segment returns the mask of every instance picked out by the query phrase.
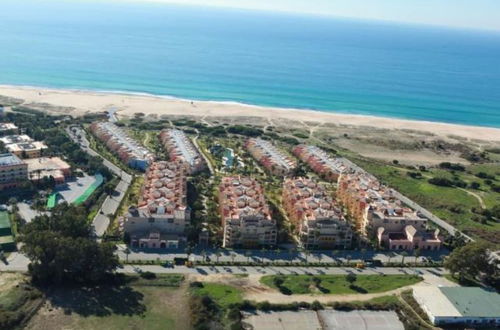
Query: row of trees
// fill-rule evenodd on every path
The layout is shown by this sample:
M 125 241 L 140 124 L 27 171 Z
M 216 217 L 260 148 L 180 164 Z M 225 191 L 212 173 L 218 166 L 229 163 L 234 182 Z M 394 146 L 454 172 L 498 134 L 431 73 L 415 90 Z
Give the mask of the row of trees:
M 118 259 L 114 253 L 116 247 L 110 243 L 99 243 L 92 238 L 92 229 L 87 220 L 87 213 L 84 208 L 72 206 L 67 204 L 61 204 L 52 210 L 51 215 L 38 216 L 24 227 L 21 233 L 20 240 L 23 244 L 22 251 L 30 260 L 29 270 L 34 282 L 41 284 L 56 284 L 65 282 L 74 283 L 100 283 L 120 265 Z

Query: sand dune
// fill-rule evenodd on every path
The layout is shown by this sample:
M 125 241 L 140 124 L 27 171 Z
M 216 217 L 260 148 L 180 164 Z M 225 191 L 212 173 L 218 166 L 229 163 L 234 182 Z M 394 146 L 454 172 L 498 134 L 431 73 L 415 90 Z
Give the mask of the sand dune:
M 75 116 L 87 113 L 104 111 L 111 107 L 117 107 L 119 116 L 131 116 L 140 111 L 145 114 L 228 117 L 262 117 L 279 124 L 279 118 L 286 118 L 290 120 L 358 126 L 368 126 L 389 129 L 410 129 L 430 132 L 437 135 L 444 136 L 453 135 L 471 139 L 477 139 L 491 141 L 500 141 L 500 129 L 494 128 L 409 120 L 370 116 L 323 112 L 306 110 L 288 109 L 254 106 L 232 103 L 201 101 L 194 101 L 145 95 L 127 94 L 108 92 L 93 92 L 10 86 L 0 86 L 0 95 L 23 99 L 25 104 L 35 104 L 42 108 L 44 104 L 66 108 L 73 108 L 73 110 L 66 109 L 60 110 Z

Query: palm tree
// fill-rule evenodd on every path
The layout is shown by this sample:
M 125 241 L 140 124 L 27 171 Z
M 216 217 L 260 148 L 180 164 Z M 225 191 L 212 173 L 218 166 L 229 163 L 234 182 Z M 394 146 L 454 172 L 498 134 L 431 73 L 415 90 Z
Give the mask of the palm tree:
M 338 263 L 339 260 L 335 257 L 338 256 L 339 252 L 338 250 L 332 250 L 332 258 L 334 261 L 334 262 Z
M 126 256 L 126 263 L 128 263 L 129 253 L 130 255 L 131 251 L 128 247 L 126 248 L 125 248 L 124 252 Z
M 391 251 L 386 254 L 386 255 L 388 258 L 388 262 L 390 265 L 391 260 L 395 255 L 394 256 L 394 252 Z
M 347 264 L 349 264 L 352 258 L 352 256 L 351 255 L 347 255 L 346 257 L 347 261 Z
M 306 264 L 308 263 L 308 258 L 310 255 L 310 251 L 307 249 L 306 248 L 304 252 Z
M 234 263 L 234 261 L 237 255 L 235 253 L 231 253 L 231 255 L 230 255 L 232 263 Z
M 206 259 L 207 253 L 205 250 L 202 250 L 200 254 L 201 254 L 203 261 L 207 260 Z
M 217 263 L 219 263 L 219 259 L 222 255 L 222 254 L 219 249 L 218 251 L 217 249 L 216 254 L 216 259 Z
M 250 261 L 250 257 L 252 256 L 252 252 L 250 250 L 246 250 L 248 251 L 245 251 L 245 254 L 247 258 L 247 263 L 251 262 Z
M 366 253 L 367 253 L 367 249 L 366 248 L 362 248 L 360 251 L 361 257 L 363 262 L 364 262 Z
M 420 255 L 421 255 L 421 251 L 420 248 L 416 248 L 418 249 L 414 249 L 413 254 L 415 258 L 414 263 L 415 268 L 417 265 L 417 261 Z
M 262 247 L 261 252 L 261 263 L 265 262 L 264 261 L 264 256 L 267 250 L 265 247 Z
M 408 255 L 408 252 L 407 251 L 403 251 L 402 253 L 401 251 L 402 260 L 401 262 L 403 266 L 404 264 L 405 257 L 409 256 Z

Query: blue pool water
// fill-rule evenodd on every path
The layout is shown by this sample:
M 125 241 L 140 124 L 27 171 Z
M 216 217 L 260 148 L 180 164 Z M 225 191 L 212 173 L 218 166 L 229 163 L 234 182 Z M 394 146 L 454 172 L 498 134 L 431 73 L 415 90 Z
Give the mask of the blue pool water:
M 500 127 L 500 33 L 456 30 L 376 22 L 367 22 L 320 17 L 157 4 L 78 1 L 2 0 L 0 12 L 0 84 L 7 84 L 94 90 L 137 92 L 200 100 L 230 101 L 267 106 L 287 107 L 487 126 Z

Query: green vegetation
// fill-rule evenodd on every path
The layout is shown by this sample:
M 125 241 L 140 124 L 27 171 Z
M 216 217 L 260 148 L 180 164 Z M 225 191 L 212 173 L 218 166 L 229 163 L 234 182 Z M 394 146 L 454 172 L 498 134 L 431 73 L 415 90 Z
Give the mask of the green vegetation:
M 92 229 L 87 219 L 87 213 L 84 208 L 62 204 L 55 207 L 49 215 L 38 216 L 24 227 L 21 233 L 20 240 L 23 244 L 22 251 L 31 260 L 29 272 L 34 282 L 46 284 L 59 284 L 64 282 L 75 283 L 99 283 L 105 280 L 119 266 L 118 259 L 114 254 L 116 247 L 109 243 L 98 243 L 91 236 Z
M 500 285 L 500 272 L 498 268 L 499 263 L 498 260 L 490 260 L 490 251 L 492 251 L 492 245 L 482 242 L 473 242 L 454 250 L 446 259 L 443 266 L 448 269 L 453 277 L 458 279 L 458 283 L 465 283 L 476 282 L 479 275 L 482 275 L 485 281 L 495 286 Z
M 232 304 L 238 303 L 242 302 L 242 291 L 235 287 L 227 285 L 216 283 L 202 283 L 202 286 L 193 286 L 192 291 L 194 295 L 200 297 L 207 296 L 211 298 L 217 305 L 223 308 L 229 307 Z
M 375 293 L 388 291 L 420 282 L 423 278 L 412 275 L 358 275 L 350 274 L 346 276 L 342 275 L 319 275 L 315 276 L 309 275 L 270 275 L 261 277 L 261 283 L 279 290 L 285 294 L 345 294 L 368 293 Z
M 27 276 L 19 273 L 4 273 L 0 273 L 0 283 L 3 283 L 0 287 L 0 329 L 12 329 L 21 326 L 32 313 L 37 310 L 43 301 L 43 296 L 41 292 L 29 284 Z

